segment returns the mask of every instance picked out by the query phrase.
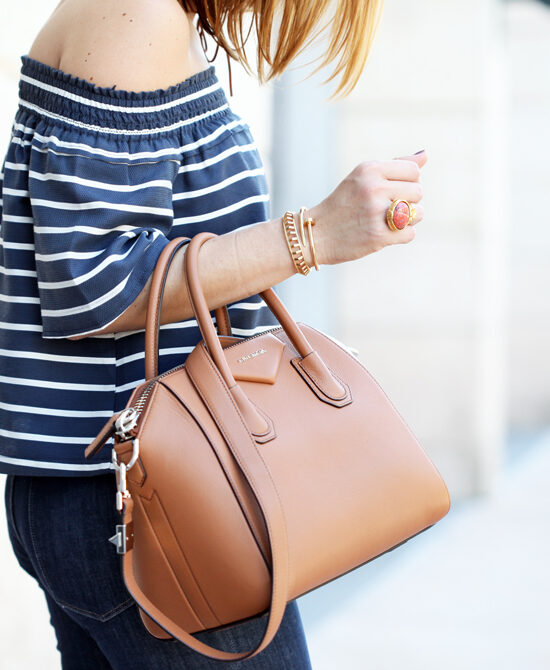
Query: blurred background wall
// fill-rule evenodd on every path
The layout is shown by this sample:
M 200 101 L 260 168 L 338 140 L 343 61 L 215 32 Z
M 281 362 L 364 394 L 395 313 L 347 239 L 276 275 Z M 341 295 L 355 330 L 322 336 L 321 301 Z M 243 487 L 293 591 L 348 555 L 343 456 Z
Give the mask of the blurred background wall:
M 446 478 L 455 504 L 481 494 L 498 497 L 503 474 L 548 426 L 550 419 L 550 304 L 546 289 L 550 282 L 550 216 L 544 200 L 549 183 L 550 53 L 550 10 L 536 0 L 415 0 L 388 0 L 375 49 L 357 90 L 343 102 L 328 102 L 329 89 L 320 87 L 321 75 L 305 80 L 308 68 L 290 71 L 277 83 L 262 88 L 235 67 L 233 108 L 249 121 L 265 163 L 272 190 L 272 216 L 280 216 L 285 209 L 318 203 L 361 161 L 404 156 L 425 148 L 430 159 L 423 171 L 425 220 L 420 224 L 416 241 L 342 266 L 325 268 L 305 278 L 297 276 L 280 285 L 281 294 L 295 317 L 325 330 L 359 350 L 360 358 L 390 396 Z M 0 529 L 0 603 L 19 603 L 19 608 L 0 607 L 0 668 L 58 667 L 41 595 L 15 564 L 2 522 Z M 4 154 L 17 104 L 18 57 L 27 51 L 37 30 L 58 3 L 54 0 L 24 0 L 2 4 L 0 30 L 0 150 Z M 31 627 L 37 643 L 14 651 L 19 630 Z M 219 58 L 216 65 L 222 82 L 227 82 L 225 61 Z M 49 657 L 38 642 L 44 638 Z
M 496 489 L 504 464 L 546 427 L 550 418 L 548 338 L 550 334 L 550 305 L 544 289 L 550 278 L 550 218 L 540 203 L 549 184 L 547 119 L 550 110 L 549 45 L 550 11 L 535 1 L 466 0 L 453 2 L 395 0 L 387 2 L 376 48 L 357 89 L 344 102 L 324 104 L 325 92 L 309 80 L 296 87 L 301 72 L 290 73 L 274 88 L 276 144 L 285 149 L 284 166 L 275 165 L 274 214 L 322 199 L 355 165 L 366 159 L 399 157 L 425 148 L 430 158 L 422 173 L 426 214 L 413 245 L 393 249 L 338 267 L 323 268 L 324 277 L 289 279 L 288 299 L 296 301 L 294 311 L 358 348 L 363 362 L 385 388 L 443 472 L 455 500 Z

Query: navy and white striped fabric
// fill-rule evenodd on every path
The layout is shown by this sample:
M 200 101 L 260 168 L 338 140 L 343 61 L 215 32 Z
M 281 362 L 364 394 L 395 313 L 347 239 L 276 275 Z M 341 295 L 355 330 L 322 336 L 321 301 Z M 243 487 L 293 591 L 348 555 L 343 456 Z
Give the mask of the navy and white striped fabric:
M 93 475 L 109 469 L 109 448 L 91 462 L 84 461 L 83 450 L 113 413 L 124 407 L 132 390 L 144 377 L 144 331 L 136 331 L 70 340 L 66 338 L 95 332 L 115 320 L 139 295 L 168 240 L 206 230 L 219 234 L 269 219 L 269 198 L 262 164 L 247 125 L 231 111 L 212 67 L 168 89 L 140 93 L 101 88 L 23 55 L 20 84 L 20 101 L 2 174 L 2 216 L 0 234 L 0 472 L 53 475 Z M 190 320 L 161 327 L 159 370 L 167 370 L 182 362 L 201 337 L 195 321 Z M 274 325 L 274 318 L 257 294 L 228 307 L 235 335 L 249 336 Z

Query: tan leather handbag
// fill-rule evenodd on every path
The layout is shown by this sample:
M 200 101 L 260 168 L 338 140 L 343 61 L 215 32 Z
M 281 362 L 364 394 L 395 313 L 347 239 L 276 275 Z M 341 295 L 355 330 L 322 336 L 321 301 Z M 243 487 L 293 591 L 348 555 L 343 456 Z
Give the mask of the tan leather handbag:
M 123 518 L 113 539 L 123 557 L 123 574 L 128 590 L 144 612 L 143 619 L 149 631 L 159 637 L 172 636 L 211 659 L 234 661 L 250 658 L 264 649 L 275 636 L 288 602 L 388 551 L 437 522 L 449 510 L 449 496 L 444 482 L 389 399 L 357 359 L 331 339 L 308 325 L 295 323 L 271 288 L 260 294 L 281 325 L 249 338 L 231 336 L 226 307 L 215 312 L 220 333 L 216 333 L 198 278 L 198 251 L 212 233 L 200 233 L 190 241 L 185 257 L 185 275 L 191 303 L 203 337 L 182 366 L 157 375 L 159 318 L 166 273 L 175 251 L 188 240 L 179 237 L 164 249 L 153 276 L 146 330 L 146 382 L 135 389 L 126 409 L 114 417 L 86 452 L 90 457 L 115 433 L 113 457 L 118 483 L 117 503 Z M 201 643 L 191 633 L 221 627 L 268 612 L 265 635 L 256 649 L 241 653 L 222 652 Z

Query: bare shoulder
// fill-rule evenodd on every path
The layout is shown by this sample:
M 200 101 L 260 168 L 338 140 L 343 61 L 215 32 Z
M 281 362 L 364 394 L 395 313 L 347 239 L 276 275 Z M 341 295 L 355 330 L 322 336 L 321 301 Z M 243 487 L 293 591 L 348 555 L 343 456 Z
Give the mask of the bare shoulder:
M 156 90 L 176 84 L 208 66 L 203 54 L 197 47 L 197 36 L 189 15 L 184 12 L 177 0 L 66 0 L 62 0 L 35 40 L 29 52 L 30 57 L 102 86 L 134 91 Z

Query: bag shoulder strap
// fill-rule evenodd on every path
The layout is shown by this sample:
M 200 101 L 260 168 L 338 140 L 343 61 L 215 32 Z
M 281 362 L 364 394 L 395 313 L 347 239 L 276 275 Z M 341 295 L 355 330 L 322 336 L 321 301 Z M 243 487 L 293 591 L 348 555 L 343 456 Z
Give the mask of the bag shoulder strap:
M 201 370 L 216 370 L 204 345 L 199 350 L 200 356 L 195 358 L 194 368 L 188 367 L 188 371 L 197 389 L 216 411 L 215 419 L 235 460 L 247 481 L 256 500 L 267 530 L 271 557 L 271 594 L 268 620 L 263 637 L 254 650 L 240 653 L 227 652 L 216 649 L 204 643 L 177 625 L 155 606 L 138 585 L 133 570 L 133 542 L 129 542 L 123 558 L 123 576 L 128 589 L 141 608 L 159 625 L 192 649 L 203 655 L 216 660 L 232 662 L 244 660 L 255 656 L 268 646 L 278 631 L 286 608 L 289 588 L 289 578 L 288 543 L 283 508 L 271 474 L 255 442 L 242 419 L 231 393 L 220 374 L 201 374 Z M 211 236 L 206 233 L 195 235 L 187 250 L 185 262 L 186 278 L 191 268 L 196 268 L 199 248 Z M 128 499 L 124 509 L 123 522 L 130 529 L 132 521 L 133 501 Z

